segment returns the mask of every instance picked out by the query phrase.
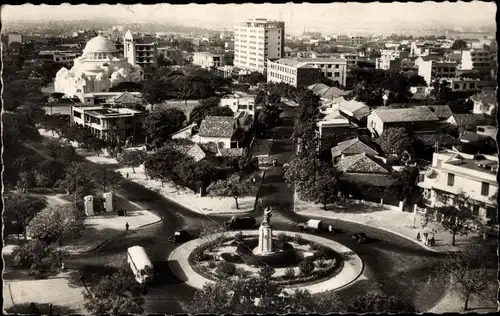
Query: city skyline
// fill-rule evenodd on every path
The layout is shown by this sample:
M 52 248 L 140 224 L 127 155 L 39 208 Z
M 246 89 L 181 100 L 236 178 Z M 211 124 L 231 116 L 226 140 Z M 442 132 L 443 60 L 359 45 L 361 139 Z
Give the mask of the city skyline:
M 198 4 L 178 5 L 165 4 L 147 5 L 99 5 L 100 9 L 96 11 L 96 5 L 72 5 L 64 4 L 56 6 L 24 4 L 19 6 L 6 5 L 2 7 L 2 21 L 51 20 L 76 20 L 90 17 L 97 18 L 126 20 L 130 22 L 145 21 L 171 23 L 185 26 L 195 24 L 203 28 L 232 29 L 238 22 L 254 17 L 268 18 L 285 21 L 287 33 L 300 33 L 304 30 L 330 32 L 340 31 L 353 32 L 383 31 L 396 28 L 403 31 L 420 26 L 427 28 L 432 27 L 463 28 L 476 26 L 480 28 L 494 25 L 496 9 L 495 3 L 475 2 L 439 3 L 430 2 L 422 3 L 370 3 L 366 4 L 354 3 L 310 4 L 227 4 L 223 5 L 213 4 L 202 5 Z

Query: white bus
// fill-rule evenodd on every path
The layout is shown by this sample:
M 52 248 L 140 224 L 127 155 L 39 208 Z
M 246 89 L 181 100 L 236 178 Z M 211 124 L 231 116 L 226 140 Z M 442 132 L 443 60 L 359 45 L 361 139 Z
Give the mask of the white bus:
M 153 269 L 153 265 L 150 260 L 144 248 L 140 246 L 134 246 L 127 249 L 127 261 L 131 268 L 133 272 L 138 283 L 146 283 L 152 280 L 154 271 Z

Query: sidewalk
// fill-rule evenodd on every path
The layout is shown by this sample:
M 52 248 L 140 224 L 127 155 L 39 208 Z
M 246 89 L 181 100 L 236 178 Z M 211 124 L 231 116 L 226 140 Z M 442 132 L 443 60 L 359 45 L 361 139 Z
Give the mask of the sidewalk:
M 311 240 L 321 243 L 335 250 L 341 256 L 344 261 L 344 265 L 341 271 L 333 277 L 321 282 L 304 286 L 289 286 L 289 288 L 308 290 L 313 294 L 318 293 L 335 290 L 351 285 L 354 282 L 362 275 L 364 265 L 360 257 L 350 249 L 332 240 L 309 234 L 283 231 L 273 231 L 273 235 L 284 234 L 293 236 L 297 235 L 301 235 L 304 239 Z M 170 267 L 173 273 L 180 279 L 184 281 L 189 285 L 198 289 L 202 289 L 205 284 L 212 284 L 214 282 L 196 273 L 190 265 L 188 259 L 190 253 L 199 246 L 207 241 L 203 239 L 195 239 L 184 244 L 173 251 L 168 258 Z M 222 233 L 228 236 L 237 235 L 238 231 Z M 248 231 L 244 234 L 258 235 L 258 231 Z
M 210 215 L 220 215 L 243 214 L 253 211 L 257 192 L 261 182 L 263 170 L 255 173 L 256 182 L 255 187 L 251 184 L 246 191 L 250 192 L 250 196 L 246 196 L 238 199 L 239 209 L 236 209 L 234 199 L 229 197 L 215 198 L 206 196 L 201 197 L 196 193 L 189 189 L 175 186 L 171 183 L 165 182 L 162 187 L 161 182 L 157 180 L 147 179 L 144 172 L 144 167 L 142 166 L 135 168 L 135 174 L 130 167 L 125 167 L 117 169 L 125 178 L 128 172 L 129 175 L 128 179 L 158 193 L 180 205 L 190 210 L 201 214 Z
M 62 314 L 89 314 L 84 308 L 83 287 L 78 287 L 69 284 L 68 275 L 60 273 L 58 276 L 43 280 L 17 281 L 4 281 L 4 289 L 3 294 L 4 304 L 3 309 L 4 313 L 13 307 L 20 306 L 28 306 L 32 302 L 39 306 L 43 305 L 54 304 L 54 312 L 61 310 L 66 311 Z
M 294 211 L 304 216 L 319 217 L 342 220 L 370 226 L 385 230 L 391 232 L 420 244 L 425 249 L 438 252 L 455 251 L 459 250 L 461 246 L 469 244 L 475 243 L 479 235 L 476 233 L 472 233 L 467 236 L 456 236 L 456 246 L 451 245 L 452 239 L 452 235 L 434 223 L 429 223 L 424 229 L 422 226 L 422 214 L 417 214 L 390 210 L 384 207 L 380 208 L 362 204 L 351 204 L 339 203 L 333 206 L 329 206 L 329 210 L 323 210 L 322 205 L 301 201 L 295 193 L 294 204 Z M 415 239 L 419 231 L 430 232 L 434 232 L 436 245 L 433 247 L 426 246 Z
M 83 253 L 90 252 L 94 250 L 116 238 L 125 234 L 125 228 L 127 221 L 129 225 L 129 230 L 134 230 L 160 222 L 163 219 L 149 211 L 143 209 L 137 204 L 127 200 L 119 195 L 115 194 L 116 202 L 114 209 L 123 208 L 126 212 L 126 216 L 118 216 L 116 212 L 106 213 L 87 217 L 85 221 L 86 227 L 81 238 L 62 247 L 62 248 L 71 253 Z

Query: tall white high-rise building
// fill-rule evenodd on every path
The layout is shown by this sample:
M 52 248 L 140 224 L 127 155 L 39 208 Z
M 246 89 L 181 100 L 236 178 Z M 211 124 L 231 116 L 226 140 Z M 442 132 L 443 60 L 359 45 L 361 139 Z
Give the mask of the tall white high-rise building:
M 285 23 L 282 21 L 269 20 L 261 18 L 255 18 L 241 23 L 235 27 L 234 67 L 265 73 L 267 60 L 274 60 L 282 58 L 284 53 Z

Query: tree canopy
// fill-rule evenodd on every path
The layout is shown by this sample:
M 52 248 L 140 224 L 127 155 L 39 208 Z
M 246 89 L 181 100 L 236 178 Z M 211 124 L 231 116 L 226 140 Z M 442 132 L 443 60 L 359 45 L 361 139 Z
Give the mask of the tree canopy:
M 455 40 L 450 48 L 450 49 L 455 50 L 464 50 L 468 48 L 468 45 L 466 41 L 461 39 L 456 39 L 458 40 Z
M 148 138 L 157 148 L 170 139 L 170 135 L 179 130 L 183 125 L 186 120 L 186 116 L 183 111 L 176 108 L 169 108 L 167 109 L 156 109 L 148 113 L 143 122 L 143 128 Z
M 207 190 L 211 196 L 216 197 L 230 197 L 234 198 L 235 202 L 236 209 L 239 209 L 238 199 L 247 193 L 251 191 L 250 186 L 252 185 L 251 180 L 247 178 L 242 178 L 239 174 L 234 174 L 225 179 L 216 181 L 209 186 Z
M 401 157 L 405 151 L 411 154 L 412 150 L 412 142 L 410 136 L 405 128 L 389 128 L 384 130 L 381 136 L 377 140 L 378 143 L 383 151 L 387 154 L 392 154 Z

